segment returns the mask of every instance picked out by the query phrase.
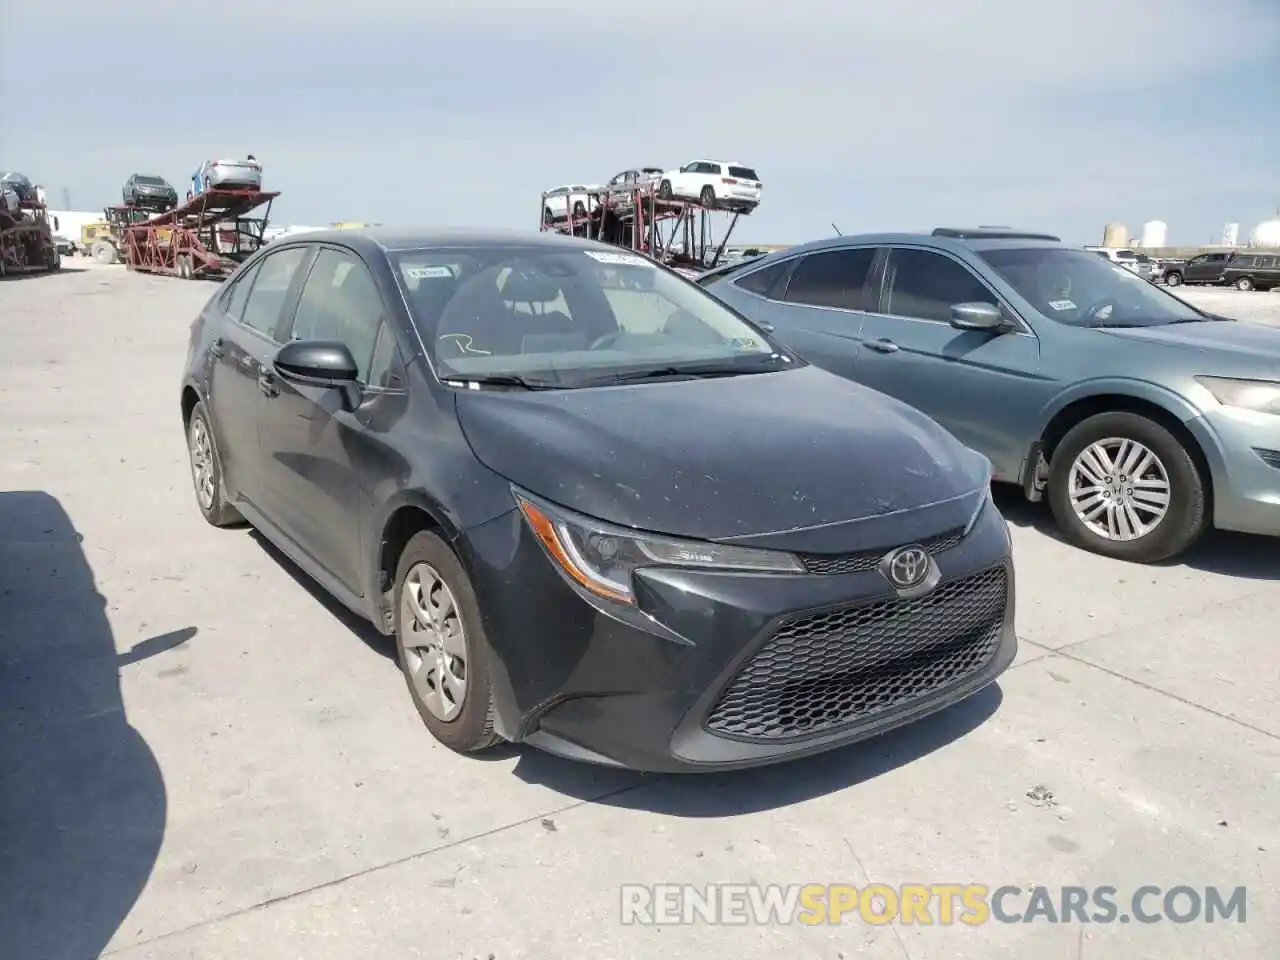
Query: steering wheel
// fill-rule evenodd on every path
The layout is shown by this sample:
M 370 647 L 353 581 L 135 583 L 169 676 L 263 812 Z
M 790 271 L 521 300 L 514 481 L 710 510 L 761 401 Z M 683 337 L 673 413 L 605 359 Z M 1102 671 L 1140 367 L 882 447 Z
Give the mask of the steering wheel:
M 615 330 L 599 337 L 590 344 L 589 349 L 593 351 L 599 349 L 604 349 L 613 346 L 619 339 L 625 335 L 625 331 L 619 330 Z
M 1097 318 L 1098 314 L 1104 309 L 1108 309 L 1113 312 L 1121 306 L 1115 299 L 1105 298 L 1097 301 L 1081 312 L 1081 318 L 1091 320 Z

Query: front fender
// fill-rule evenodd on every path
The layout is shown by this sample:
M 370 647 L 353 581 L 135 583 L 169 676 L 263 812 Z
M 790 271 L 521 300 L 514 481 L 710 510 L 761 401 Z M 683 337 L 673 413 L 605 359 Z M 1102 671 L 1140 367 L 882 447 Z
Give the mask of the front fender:
M 1075 382 L 1048 402 L 1040 413 L 1038 436 L 1043 436 L 1050 423 L 1066 407 L 1081 400 L 1107 395 L 1128 397 L 1149 402 L 1165 410 L 1187 424 L 1203 415 L 1203 411 L 1176 392 L 1149 382 L 1119 377 L 1108 377 Z

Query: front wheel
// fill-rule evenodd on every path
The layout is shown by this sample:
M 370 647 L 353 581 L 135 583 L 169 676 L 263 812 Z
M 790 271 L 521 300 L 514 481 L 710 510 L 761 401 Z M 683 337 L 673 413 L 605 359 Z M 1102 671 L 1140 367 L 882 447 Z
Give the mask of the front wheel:
M 494 731 L 494 709 L 489 648 L 473 587 L 460 561 L 444 541 L 431 532 L 423 531 L 411 538 L 398 562 L 395 593 L 397 655 L 412 700 L 427 728 L 438 741 L 457 752 L 470 753 L 489 748 L 501 740 Z
M 1060 530 L 1070 542 L 1092 552 L 1130 562 L 1151 563 L 1169 559 L 1185 551 L 1202 535 L 1209 521 L 1205 483 L 1188 449 L 1165 427 L 1137 413 L 1117 411 L 1092 416 L 1069 430 L 1051 459 L 1048 500 Z
M 1182 274 L 1175 272 L 1169 272 L 1164 278 L 1166 285 L 1173 287 L 1181 285 L 1183 281 Z

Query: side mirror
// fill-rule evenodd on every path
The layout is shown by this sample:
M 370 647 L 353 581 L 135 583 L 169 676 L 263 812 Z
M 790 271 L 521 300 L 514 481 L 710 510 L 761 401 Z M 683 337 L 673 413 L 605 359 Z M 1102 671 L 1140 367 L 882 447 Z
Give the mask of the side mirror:
M 996 332 L 1007 328 L 1007 323 L 1000 309 L 992 304 L 980 302 L 954 304 L 951 308 L 951 326 L 961 330 Z
M 281 377 L 294 383 L 325 387 L 344 387 L 357 383 L 359 376 L 359 371 L 351 354 L 344 343 L 333 341 L 289 341 L 277 353 L 273 363 L 274 368 Z

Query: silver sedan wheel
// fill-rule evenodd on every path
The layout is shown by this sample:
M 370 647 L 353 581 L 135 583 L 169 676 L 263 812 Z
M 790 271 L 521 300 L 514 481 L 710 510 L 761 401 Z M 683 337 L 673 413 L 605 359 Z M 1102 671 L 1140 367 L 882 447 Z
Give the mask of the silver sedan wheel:
M 428 564 L 420 563 L 409 570 L 402 592 L 400 644 L 410 681 L 431 714 L 442 721 L 452 721 L 462 709 L 466 692 L 468 657 L 465 631 L 455 597 L 439 573 Z
M 199 503 L 203 510 L 208 511 L 213 508 L 215 493 L 215 464 L 207 425 L 202 417 L 194 417 L 191 423 L 189 438 L 189 451 L 192 474 Z
M 1106 438 L 1092 444 L 1079 454 L 1071 466 L 1069 474 L 1069 498 L 1076 517 L 1094 534 L 1109 541 L 1132 541 L 1148 535 L 1164 520 L 1170 506 L 1171 486 L 1167 470 L 1157 455 L 1143 444 L 1126 438 Z

